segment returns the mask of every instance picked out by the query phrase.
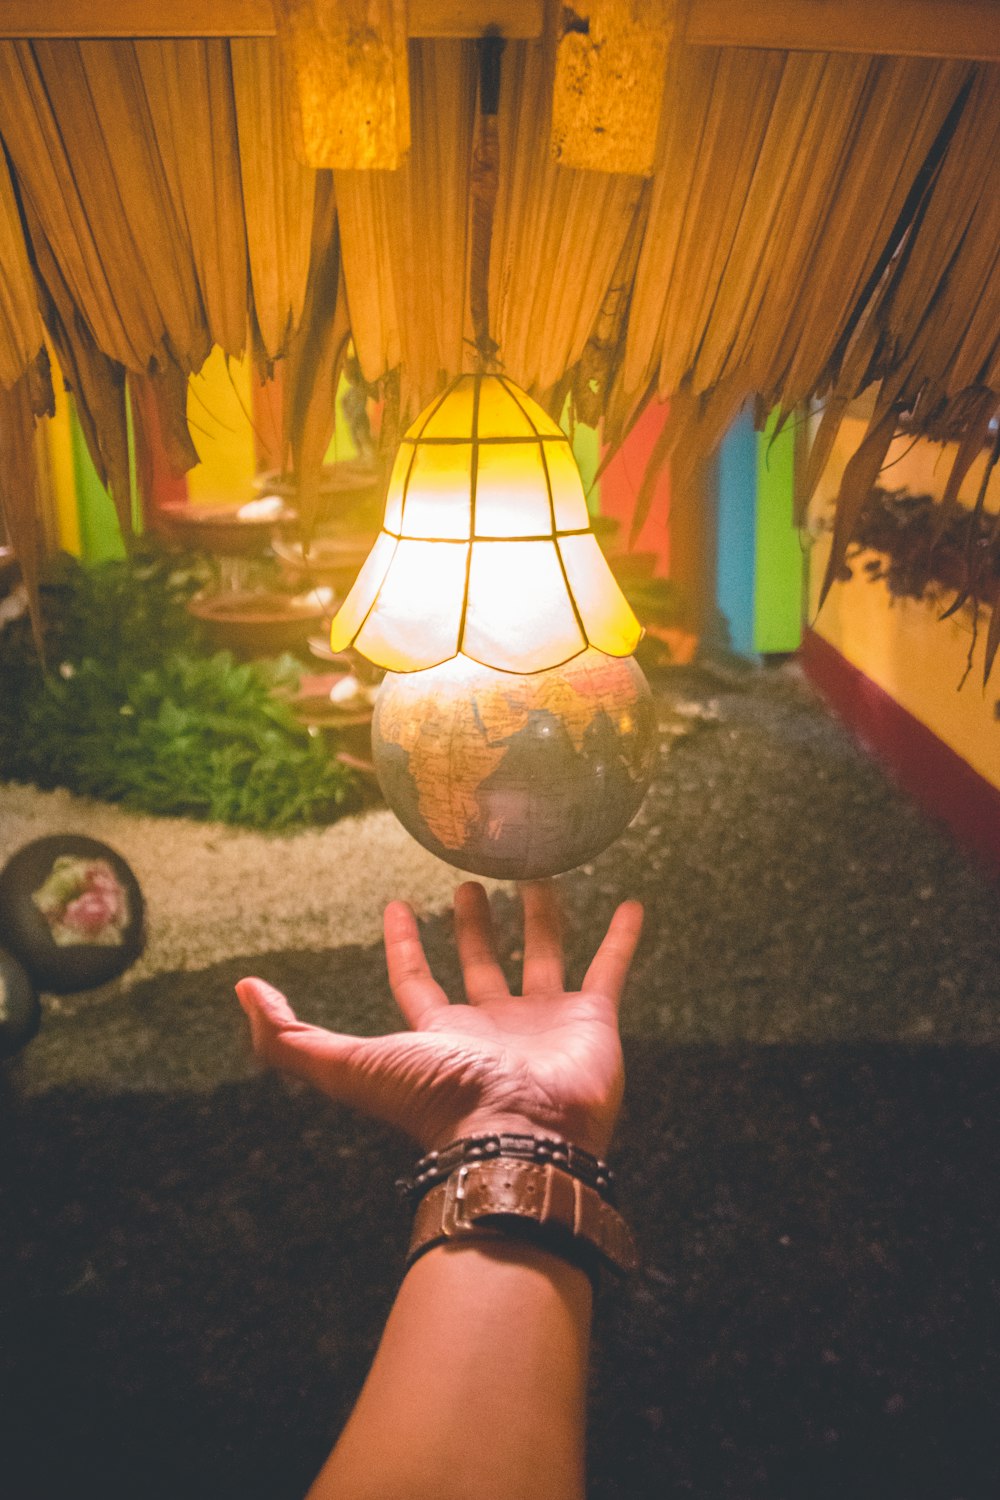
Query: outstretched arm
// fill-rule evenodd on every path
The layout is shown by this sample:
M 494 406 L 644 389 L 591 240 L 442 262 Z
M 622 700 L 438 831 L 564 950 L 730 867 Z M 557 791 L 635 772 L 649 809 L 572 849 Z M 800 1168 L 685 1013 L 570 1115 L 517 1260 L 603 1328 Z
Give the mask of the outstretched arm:
M 466 883 L 456 892 L 454 925 L 468 1004 L 452 1005 L 429 971 L 411 910 L 394 902 L 385 913 L 386 954 L 392 991 L 412 1030 L 383 1038 L 353 1038 L 306 1025 L 296 1019 L 283 996 L 257 979 L 238 985 L 258 1054 L 267 1062 L 308 1079 L 329 1095 L 405 1129 L 427 1152 L 461 1137 L 501 1130 L 560 1137 L 596 1155 L 605 1154 L 624 1085 L 616 1009 L 641 927 L 641 908 L 634 902 L 619 907 L 579 992 L 565 993 L 558 906 L 552 886 L 537 882 L 523 888 L 525 930 L 523 995 L 511 996 L 496 957 L 488 903 L 481 886 Z M 586 1377 L 592 1290 L 586 1274 L 561 1256 L 518 1239 L 439 1244 L 419 1258 L 403 1280 L 373 1365 L 353 1414 L 309 1495 L 314 1500 L 578 1500 L 584 1493 L 583 1455 Z

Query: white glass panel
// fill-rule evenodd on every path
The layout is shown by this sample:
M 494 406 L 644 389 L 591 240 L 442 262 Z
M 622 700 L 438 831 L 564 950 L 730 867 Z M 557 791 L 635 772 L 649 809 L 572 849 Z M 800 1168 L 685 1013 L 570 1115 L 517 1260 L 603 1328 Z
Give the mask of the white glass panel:
M 481 382 L 476 435 L 480 437 L 533 436 L 533 428 L 511 394 L 496 376 L 487 376 Z
M 403 513 L 403 534 L 409 537 L 426 539 L 435 538 L 466 540 L 470 537 L 472 444 L 437 445 L 421 443 L 416 444 L 416 452 L 407 487 Z
M 401 530 L 404 488 L 410 465 L 414 455 L 414 445 L 404 440 L 398 449 L 389 481 L 386 499 L 383 525 L 386 530 L 398 535 Z
M 576 604 L 591 644 L 608 655 L 622 656 L 631 654 L 642 635 L 641 627 L 612 573 L 593 534 L 561 538 L 558 543 Z
M 447 660 L 456 653 L 465 587 L 467 544 L 403 540 L 399 544 L 374 606 L 355 643 L 358 650 L 373 661 L 394 671 L 416 670 Z
M 537 671 L 559 663 L 582 651 L 585 643 L 572 609 L 553 542 L 473 542 L 467 613 L 461 650 L 484 664 L 508 671 Z
M 331 624 L 330 644 L 333 651 L 341 651 L 351 644 L 356 633 L 369 610 L 387 573 L 397 542 L 383 531 L 379 534 L 346 599 Z
M 531 443 L 479 444 L 474 523 L 476 537 L 552 536 L 552 524 L 548 488 L 542 460 L 540 441 Z
M 589 527 L 590 523 L 581 477 L 568 440 L 564 442 L 546 442 L 544 449 L 552 491 L 557 531 L 577 530 Z
M 470 375 L 462 378 L 448 394 L 426 423 L 420 433 L 421 439 L 460 438 L 471 439 L 473 432 L 474 377 Z

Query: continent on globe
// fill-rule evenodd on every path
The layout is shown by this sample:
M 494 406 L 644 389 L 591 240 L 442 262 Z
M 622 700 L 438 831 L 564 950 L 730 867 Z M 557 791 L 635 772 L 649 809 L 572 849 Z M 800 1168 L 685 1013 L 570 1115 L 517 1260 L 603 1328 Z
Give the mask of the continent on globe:
M 612 658 L 591 647 L 564 665 L 527 676 L 484 667 L 463 656 L 424 671 L 387 675 L 377 698 L 372 731 L 374 762 L 386 801 L 409 832 L 430 851 L 464 871 L 504 879 L 534 879 L 566 871 L 595 856 L 625 829 L 643 800 L 656 761 L 657 735 L 654 703 L 644 676 L 633 658 Z

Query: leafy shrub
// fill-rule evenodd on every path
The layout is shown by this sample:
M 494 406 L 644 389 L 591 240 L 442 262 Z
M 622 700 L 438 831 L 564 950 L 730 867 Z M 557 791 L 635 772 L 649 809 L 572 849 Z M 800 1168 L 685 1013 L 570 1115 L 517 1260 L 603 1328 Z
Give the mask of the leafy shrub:
M 201 581 L 198 569 L 167 555 L 149 554 L 134 561 L 87 568 L 63 559 L 44 589 L 48 671 L 41 673 L 24 622 L 18 620 L 0 632 L 0 775 L 46 787 L 60 786 L 148 813 L 185 815 L 272 830 L 329 822 L 357 804 L 355 777 L 298 723 L 285 696 L 294 687 L 301 667 L 291 656 L 271 662 L 238 663 L 229 652 L 208 653 L 184 603 Z

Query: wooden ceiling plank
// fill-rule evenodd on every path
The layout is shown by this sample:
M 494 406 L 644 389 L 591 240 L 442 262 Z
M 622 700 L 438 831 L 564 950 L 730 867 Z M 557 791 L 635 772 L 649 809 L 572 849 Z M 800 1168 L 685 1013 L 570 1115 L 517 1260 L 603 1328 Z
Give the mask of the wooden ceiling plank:
M 732 0 L 690 0 L 685 35 L 686 44 L 698 45 L 935 57 L 991 61 L 1000 60 L 1000 11 L 995 0 L 896 0 L 881 6 L 866 0 L 755 0 L 752 5 L 734 4 Z

